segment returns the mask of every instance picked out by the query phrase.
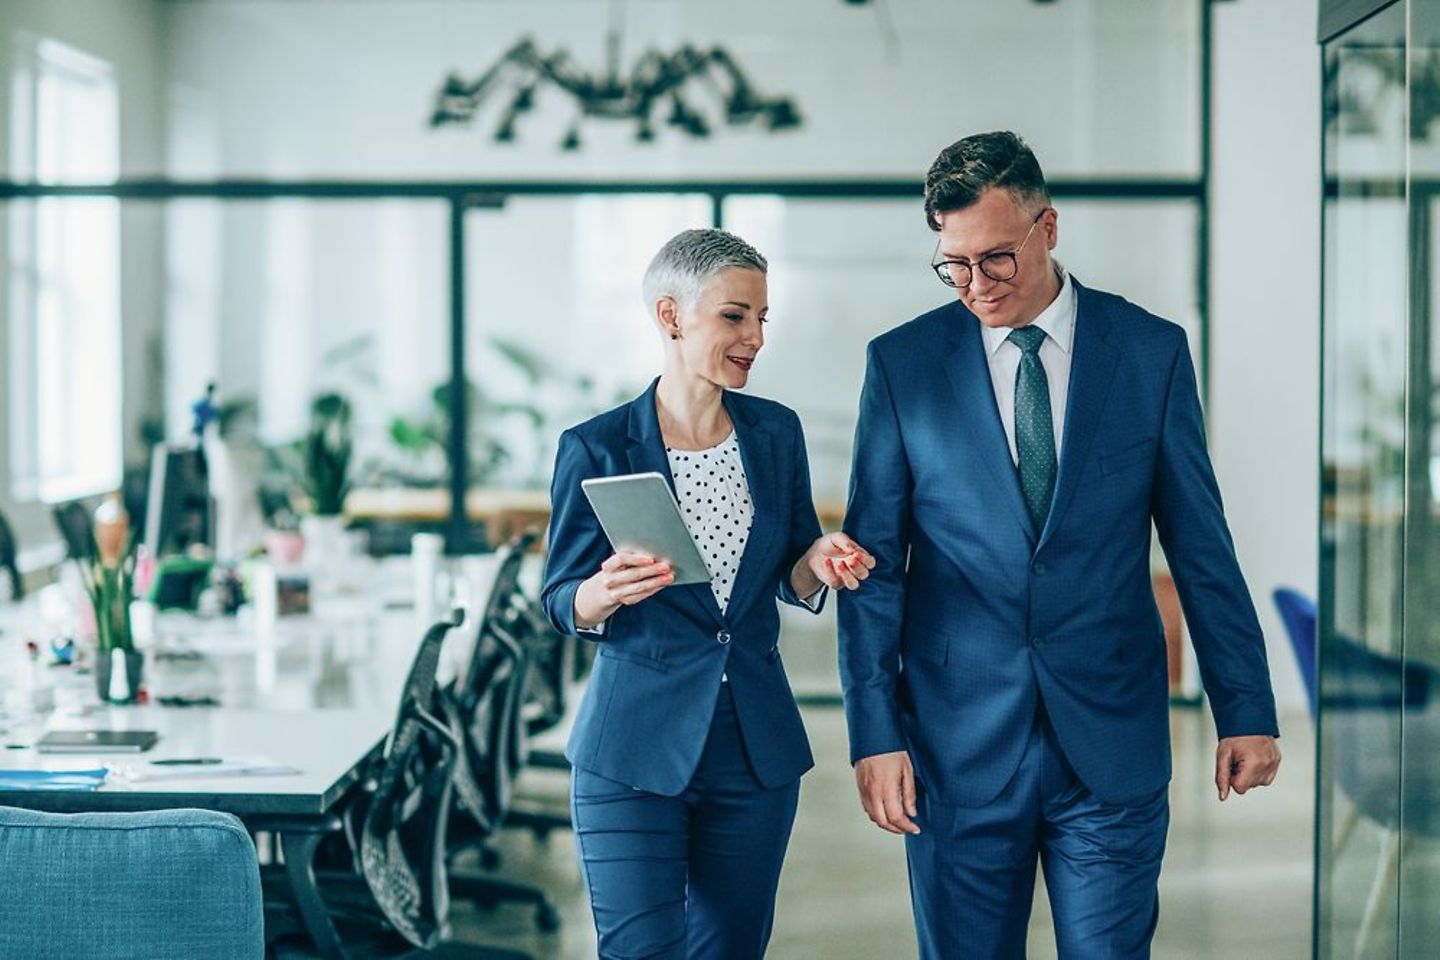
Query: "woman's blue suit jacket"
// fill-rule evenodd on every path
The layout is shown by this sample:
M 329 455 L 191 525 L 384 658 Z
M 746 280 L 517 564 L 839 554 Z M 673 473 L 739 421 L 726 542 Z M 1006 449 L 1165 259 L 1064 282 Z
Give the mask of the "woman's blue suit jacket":
M 813 502 L 802 428 L 795 413 L 779 403 L 727 391 L 722 399 L 734 426 L 754 506 L 753 523 L 726 611 L 722 614 L 708 584 L 674 585 L 634 606 L 623 606 L 608 619 L 603 636 L 580 634 L 598 641 L 598 655 L 565 753 L 574 766 L 649 792 L 670 796 L 681 794 L 693 776 L 706 741 L 722 677 L 727 673 L 745 745 L 758 780 L 769 789 L 791 783 L 814 764 L 807 739 L 778 651 L 779 619 L 775 598 L 806 609 L 789 584 L 789 571 L 821 532 Z M 560 438 L 553 480 L 549 554 L 541 601 L 552 624 L 563 633 L 575 634 L 574 599 L 577 589 L 613 551 L 580 487 L 582 479 L 654 471 L 673 482 L 658 423 L 654 382 L 642 396 L 566 431 Z

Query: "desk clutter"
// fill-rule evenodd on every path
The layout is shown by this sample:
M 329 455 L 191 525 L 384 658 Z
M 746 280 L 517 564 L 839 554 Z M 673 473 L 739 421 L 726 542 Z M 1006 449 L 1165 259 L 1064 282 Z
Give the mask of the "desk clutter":
M 306 614 L 261 625 L 254 611 L 221 619 L 183 610 L 161 611 L 149 622 L 141 706 L 106 703 L 86 676 L 84 650 L 48 657 L 49 637 L 33 637 L 21 684 L 0 687 L 0 782 L 0 805 L 117 818 L 123 810 L 199 807 L 238 816 L 259 854 L 265 941 L 283 957 L 290 948 L 329 957 L 436 949 L 464 957 L 464 947 L 448 941 L 450 902 L 463 900 L 487 908 L 505 901 L 525 905 L 539 931 L 556 931 L 560 916 L 545 889 L 508 878 L 494 843 L 502 830 L 524 830 L 539 838 L 571 828 L 563 773 L 534 778 L 552 791 L 516 789 L 523 770 L 535 766 L 564 771 L 563 755 L 535 747 L 536 738 L 562 732 L 589 666 L 586 646 L 554 632 L 539 609 L 532 547 L 538 534 L 529 531 L 490 555 L 424 560 L 439 587 L 426 598 L 410 565 L 371 561 L 386 586 L 338 601 L 321 597 Z M 416 618 L 427 608 L 452 612 L 424 629 L 417 647 Z M 65 718 L 60 728 L 47 730 L 23 719 L 27 713 Z M 79 752 L 69 757 L 38 753 L 42 745 L 70 744 Z M 2 621 L 0 649 L 17 650 Z M 48 701 L 30 694 L 31 681 L 50 690 Z M 396 586 L 418 602 L 394 604 Z M 100 747 L 138 749 L 127 755 Z

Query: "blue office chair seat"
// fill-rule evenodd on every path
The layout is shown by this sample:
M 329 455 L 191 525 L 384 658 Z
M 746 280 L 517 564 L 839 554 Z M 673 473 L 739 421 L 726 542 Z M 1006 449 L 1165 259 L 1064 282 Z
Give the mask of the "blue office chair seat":
M 184 809 L 131 813 L 55 814 L 0 806 L 0 958 L 64 957 L 68 960 L 192 960 L 196 958 L 259 958 L 264 951 L 261 885 L 254 844 L 238 818 L 218 812 Z

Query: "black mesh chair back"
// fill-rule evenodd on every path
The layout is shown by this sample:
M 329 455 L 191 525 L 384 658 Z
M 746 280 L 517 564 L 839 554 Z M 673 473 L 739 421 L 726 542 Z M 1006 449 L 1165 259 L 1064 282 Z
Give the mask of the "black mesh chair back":
M 0 513 L 0 575 L 7 577 L 10 583 L 9 599 L 18 600 L 24 597 L 24 587 L 17 561 L 18 548 L 12 528 L 4 516 Z
M 524 761 L 525 739 L 520 717 L 528 666 L 527 652 L 516 632 L 523 627 L 525 615 L 519 577 L 524 555 L 537 534 L 527 531 L 502 549 L 496 575 L 480 620 L 470 660 L 464 675 L 445 698 L 452 725 L 462 745 L 456 776 L 456 792 L 463 808 L 476 822 L 483 836 L 497 829 L 509 805 L 514 779 Z
M 67 557 L 72 560 L 93 562 L 97 558 L 98 551 L 95 541 L 91 508 L 86 505 L 85 501 L 76 500 L 58 504 L 53 509 L 53 517 L 67 549 Z
M 387 740 L 377 784 L 367 810 L 360 838 L 360 866 L 374 899 L 395 931 L 418 948 L 433 949 L 444 935 L 449 902 L 445 863 L 445 845 L 453 776 L 458 746 L 449 726 L 435 715 L 437 670 L 443 641 L 449 630 L 460 625 L 464 615 L 458 611 L 450 619 L 430 627 L 422 641 L 403 692 L 395 725 Z

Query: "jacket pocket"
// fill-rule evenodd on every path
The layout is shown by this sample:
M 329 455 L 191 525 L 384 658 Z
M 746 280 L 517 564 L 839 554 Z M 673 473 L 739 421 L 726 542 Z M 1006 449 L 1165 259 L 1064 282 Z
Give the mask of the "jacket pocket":
M 1155 447 L 1155 440 L 1150 438 L 1118 451 L 1101 456 L 1098 461 L 1101 475 L 1110 475 L 1124 470 L 1136 465 L 1150 462 L 1153 458 Z
M 950 640 L 948 632 L 912 622 L 906 624 L 901 653 L 904 660 L 915 659 L 941 666 L 948 665 L 948 649 Z
M 660 659 L 608 643 L 601 643 L 598 648 L 598 655 L 603 657 L 638 664 L 662 672 L 668 672 L 668 664 Z

